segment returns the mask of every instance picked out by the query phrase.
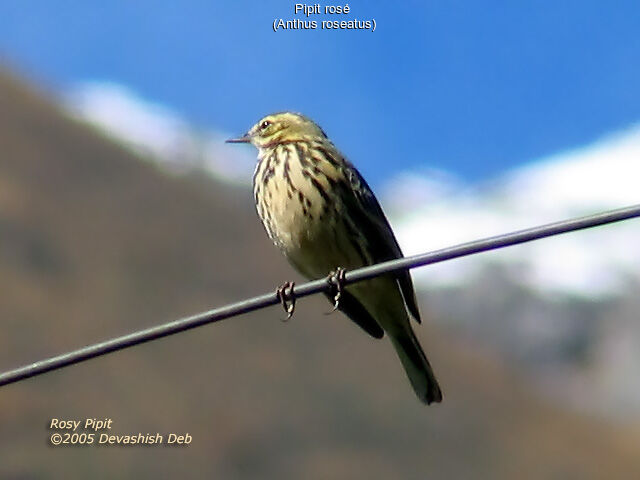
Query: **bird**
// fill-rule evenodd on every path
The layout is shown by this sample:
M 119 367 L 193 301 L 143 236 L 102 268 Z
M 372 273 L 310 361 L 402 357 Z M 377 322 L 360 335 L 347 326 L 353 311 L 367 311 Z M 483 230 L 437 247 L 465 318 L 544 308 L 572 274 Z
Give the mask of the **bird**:
M 257 212 L 269 237 L 298 272 L 309 279 L 318 279 L 329 275 L 337 282 L 333 305 L 371 336 L 377 339 L 388 336 L 419 400 L 426 404 L 442 401 L 442 392 L 428 360 L 411 326 L 410 317 L 421 323 L 414 287 L 408 270 L 387 274 L 342 287 L 339 280 L 344 278 L 344 271 L 404 257 L 390 224 L 372 190 L 359 172 L 335 146 L 322 129 L 311 119 L 299 113 L 285 111 L 264 116 L 242 137 L 229 139 L 227 143 L 246 143 L 258 148 L 258 159 L 253 178 L 253 191 Z M 289 281 L 278 292 L 287 286 L 293 291 L 293 284 Z M 327 292 L 326 296 L 332 301 L 332 293 Z

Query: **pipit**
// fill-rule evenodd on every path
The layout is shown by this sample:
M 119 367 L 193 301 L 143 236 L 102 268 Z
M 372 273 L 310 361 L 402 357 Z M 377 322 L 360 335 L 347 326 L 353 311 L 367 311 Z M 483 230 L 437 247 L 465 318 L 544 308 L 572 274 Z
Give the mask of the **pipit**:
M 270 238 L 297 270 L 309 279 L 321 278 L 334 271 L 333 279 L 341 277 L 341 272 L 402 257 L 402 253 L 391 227 L 371 189 L 357 170 L 337 149 L 318 125 L 302 114 L 283 112 L 265 116 L 243 136 L 227 141 L 231 143 L 252 143 L 258 150 L 258 163 L 252 181 L 257 212 Z M 337 308 L 373 337 L 378 338 L 388 335 L 419 399 L 426 404 L 442 401 L 442 393 L 428 361 L 411 327 L 409 313 L 419 324 L 420 316 L 410 273 L 402 270 L 398 273 L 387 274 L 341 288 L 338 280 L 336 298 Z

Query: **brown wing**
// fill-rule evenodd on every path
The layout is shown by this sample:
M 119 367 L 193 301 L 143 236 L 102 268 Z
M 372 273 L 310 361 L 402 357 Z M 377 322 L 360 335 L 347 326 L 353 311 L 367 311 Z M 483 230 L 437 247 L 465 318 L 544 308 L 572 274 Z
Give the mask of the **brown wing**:
M 345 177 L 349 184 L 341 185 L 344 189 L 343 196 L 346 202 L 352 201 L 347 208 L 355 223 L 369 242 L 369 251 L 372 256 L 373 263 L 377 263 L 403 257 L 403 255 L 392 229 L 380 205 L 368 184 L 355 168 L 345 160 Z M 421 321 L 414 289 L 409 271 L 405 270 L 395 274 L 401 290 L 402 295 L 409 311 L 419 324 Z

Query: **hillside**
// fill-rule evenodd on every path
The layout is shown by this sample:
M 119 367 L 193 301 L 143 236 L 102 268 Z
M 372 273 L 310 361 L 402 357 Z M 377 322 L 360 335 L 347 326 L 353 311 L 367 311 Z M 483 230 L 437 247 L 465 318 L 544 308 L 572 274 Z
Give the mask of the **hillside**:
M 319 299 L 300 301 L 293 321 L 281 323 L 282 311 L 272 308 L 134 348 L 0 389 L 0 478 L 226 477 L 230 478 L 631 478 L 640 471 L 639 432 L 630 427 L 604 425 L 535 398 L 524 379 L 476 345 L 423 325 L 417 331 L 439 375 L 445 394 L 444 404 L 426 409 L 415 400 L 388 342 L 374 342 L 338 314 L 324 316 L 329 304 Z M 266 239 L 254 213 L 250 192 L 201 178 L 169 176 L 84 125 L 67 118 L 40 95 L 6 72 L 0 75 L 0 322 L 0 371 L 103 339 L 270 290 L 286 279 L 298 279 Z M 51 418 L 112 418 L 112 434 L 188 432 L 194 439 L 187 447 L 50 447 L 47 426 Z

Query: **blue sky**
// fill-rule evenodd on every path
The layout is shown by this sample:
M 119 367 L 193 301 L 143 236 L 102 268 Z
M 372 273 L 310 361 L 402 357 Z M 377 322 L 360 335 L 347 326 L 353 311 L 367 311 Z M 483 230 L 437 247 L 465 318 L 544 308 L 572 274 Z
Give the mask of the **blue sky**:
M 308 19 L 376 19 L 377 31 L 300 30 L 272 32 L 273 19 L 294 20 L 294 1 L 239 2 L 122 0 L 108 2 L 34 1 L 0 3 L 0 58 L 42 83 L 61 90 L 87 80 L 110 80 L 127 85 L 145 98 L 165 104 L 202 126 L 241 134 L 263 114 L 291 108 L 314 118 L 375 186 L 402 169 L 440 168 L 473 182 L 489 179 L 510 167 L 580 145 L 640 121 L 640 3 L 636 1 L 431 2 L 348 2 L 352 12 L 344 17 L 318 15 Z

